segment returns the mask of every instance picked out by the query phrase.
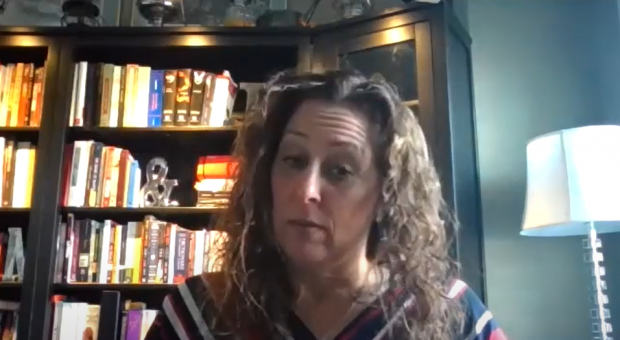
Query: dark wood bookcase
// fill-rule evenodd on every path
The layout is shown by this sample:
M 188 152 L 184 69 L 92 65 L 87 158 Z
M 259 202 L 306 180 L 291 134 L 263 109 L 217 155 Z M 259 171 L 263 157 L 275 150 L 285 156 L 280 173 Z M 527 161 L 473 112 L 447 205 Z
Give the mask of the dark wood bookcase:
M 207 220 L 218 212 L 192 207 L 191 198 L 179 197 L 181 207 L 165 208 L 74 208 L 61 206 L 60 193 L 64 145 L 76 140 L 93 139 L 150 155 L 164 157 L 177 168 L 182 167 L 172 178 L 193 176 L 196 156 L 229 153 L 236 131 L 228 129 L 170 127 L 156 128 L 118 128 L 68 127 L 74 63 L 78 61 L 149 65 L 155 68 L 197 68 L 217 72 L 228 69 L 236 82 L 262 82 L 279 70 L 293 68 L 302 71 L 317 71 L 352 66 L 368 74 L 379 73 L 398 86 L 403 97 L 419 116 L 443 183 L 445 198 L 462 225 L 453 253 L 462 264 L 463 275 L 473 289 L 485 298 L 482 232 L 477 164 L 469 36 L 453 15 L 449 5 L 414 4 L 381 13 L 312 28 L 210 28 L 192 27 L 138 28 L 104 27 L 83 29 L 0 27 L 0 63 L 33 62 L 46 64 L 45 98 L 40 128 L 0 128 L 0 136 L 13 136 L 38 142 L 32 203 L 29 209 L 0 209 L 2 221 L 24 225 L 26 268 L 22 283 L 0 284 L 0 296 L 20 296 L 18 340 L 42 340 L 50 337 L 52 313 L 50 298 L 53 294 L 72 295 L 95 302 L 103 290 L 118 290 L 129 298 L 163 296 L 170 285 L 55 284 L 53 279 L 58 223 L 68 212 L 79 218 L 127 220 L 139 219 L 148 214 L 164 219 L 187 222 Z M 192 195 L 189 189 L 177 191 L 182 196 Z

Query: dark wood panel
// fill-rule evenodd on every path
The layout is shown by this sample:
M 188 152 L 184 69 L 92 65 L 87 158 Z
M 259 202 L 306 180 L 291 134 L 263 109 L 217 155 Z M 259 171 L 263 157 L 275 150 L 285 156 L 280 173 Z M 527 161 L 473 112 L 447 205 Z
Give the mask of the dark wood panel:
M 22 234 L 24 239 L 25 270 L 23 279 L 24 285 L 4 287 L 2 291 L 20 298 L 19 320 L 18 332 L 20 340 L 44 336 L 47 308 L 40 308 L 48 302 L 49 279 L 40 276 L 39 251 L 53 248 L 52 238 L 41 237 L 46 224 L 41 221 L 54 223 L 55 219 L 54 185 L 59 184 L 54 182 L 54 154 L 49 150 L 53 150 L 55 97 L 58 89 L 55 83 L 59 74 L 60 46 L 59 42 L 49 37 L 24 34 L 25 35 L 0 34 L 0 62 L 31 62 L 38 66 L 46 66 L 45 75 L 44 100 L 42 110 L 41 128 L 4 128 L 3 134 L 38 143 L 32 195 L 32 208 L 27 210 L 12 210 L 7 221 L 26 226 Z M 47 173 L 48 165 L 52 167 L 51 172 Z
M 21 227 L 23 231 L 22 232 L 22 236 L 26 241 L 30 214 L 31 208 L 18 208 L 2 207 L 0 210 L 0 231 L 5 231 L 10 227 Z
M 38 26 L 24 27 L 0 26 L 0 35 L 7 36 L 38 37 L 87 37 L 114 36 L 122 38 L 148 36 L 159 36 L 164 40 L 168 37 L 172 36 L 187 35 L 207 35 L 230 36 L 237 37 L 241 36 L 256 37 L 264 36 L 268 38 L 272 38 L 278 36 L 298 36 L 308 34 L 315 31 L 305 27 L 289 27 L 285 28 L 277 27 L 210 27 L 190 26 L 140 27 L 117 27 L 111 26 L 89 27 L 50 27 Z
M 3 137 L 20 141 L 28 141 L 35 145 L 36 145 L 38 141 L 39 131 L 39 127 L 0 127 L 0 137 Z
M 49 303 L 53 266 L 56 250 L 58 193 L 60 185 L 60 169 L 62 162 L 62 147 L 64 143 L 64 125 L 61 119 L 70 111 L 64 106 L 66 102 L 55 99 L 64 97 L 68 87 L 56 86 L 70 79 L 66 76 L 71 73 L 71 64 L 67 62 L 67 57 L 62 55 L 60 44 L 55 42 L 49 46 L 47 55 L 43 109 L 33 187 L 32 205 L 27 236 L 28 241 L 25 251 L 25 269 L 19 314 L 18 340 L 32 339 L 44 339 L 49 337 L 50 321 L 51 312 L 49 307 Z
M 184 227 L 189 229 L 198 228 L 203 229 L 209 226 L 220 211 L 213 209 L 208 209 L 196 207 L 155 207 L 133 208 L 80 208 L 66 207 L 62 209 L 64 215 L 71 213 L 78 219 L 91 219 L 100 221 L 107 220 L 113 220 L 119 223 L 125 223 L 135 221 L 142 221 L 145 216 L 151 215 L 158 219 L 173 223 L 177 223 Z
M 146 303 L 147 308 L 156 309 L 161 309 L 163 300 L 167 294 L 171 292 L 175 287 L 175 285 L 169 284 L 102 284 L 76 283 L 74 284 L 54 284 L 52 289 L 55 294 L 69 296 L 75 300 L 95 304 L 99 304 L 101 300 L 101 295 L 103 291 L 117 291 L 121 293 L 121 300 L 124 301 L 128 300 Z
M 95 140 L 111 146 L 115 146 L 138 152 L 148 152 L 165 154 L 172 153 L 189 153 L 200 156 L 209 155 L 221 155 L 230 153 L 230 149 L 237 134 L 237 128 L 231 127 L 217 128 L 188 126 L 184 127 L 133 128 L 79 127 L 69 128 L 67 142 L 72 142 L 78 140 Z

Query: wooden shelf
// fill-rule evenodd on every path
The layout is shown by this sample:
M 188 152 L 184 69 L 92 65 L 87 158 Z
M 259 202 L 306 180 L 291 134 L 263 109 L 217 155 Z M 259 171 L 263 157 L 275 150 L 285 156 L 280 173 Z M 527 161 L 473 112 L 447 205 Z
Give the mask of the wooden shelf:
M 39 127 L 23 126 L 25 127 L 0 127 L 0 132 L 37 132 L 39 131 Z
M 36 143 L 38 139 L 39 127 L 0 127 L 0 137 L 14 138 L 20 141 L 28 141 Z
M 148 308 L 155 309 L 160 309 L 165 296 L 171 292 L 176 286 L 172 284 L 108 284 L 86 283 L 73 283 L 69 284 L 53 284 L 52 289 L 53 294 L 69 296 L 77 301 L 85 302 L 95 304 L 99 304 L 101 300 L 101 296 L 104 291 L 116 291 L 120 292 L 123 300 L 137 301 L 146 303 Z
M 30 208 L 20 208 L 4 207 L 0 207 L 0 214 L 29 214 L 30 210 Z
M 181 127 L 171 126 L 170 127 L 142 128 L 74 127 L 69 128 L 69 141 L 82 140 L 95 140 L 106 144 L 124 148 L 134 151 L 152 151 L 159 148 L 162 152 L 167 150 L 181 153 L 187 150 L 191 150 L 193 154 L 228 154 L 237 133 L 237 127 L 228 127 L 218 128 L 199 126 L 185 126 Z
M 72 283 L 68 284 L 54 284 L 53 289 L 55 293 L 78 291 L 101 291 L 106 290 L 129 291 L 155 291 L 170 290 L 174 288 L 175 284 L 109 284 L 87 283 Z
M 238 128 L 234 127 L 219 127 L 197 126 L 162 126 L 160 127 L 73 127 L 69 128 L 76 133 L 105 134 L 105 135 L 112 134 L 119 136 L 130 134 L 142 133 L 143 134 L 173 134 L 180 133 L 184 134 L 191 133 L 208 134 L 210 135 L 220 133 L 228 134 L 230 133 L 235 134 Z
M 13 301 L 17 302 L 21 299 L 22 286 L 22 282 L 0 282 L 0 299 L 2 300 Z
M 2 207 L 0 210 L 0 218 L 2 222 L 0 224 L 0 230 L 6 231 L 8 227 L 21 227 L 24 231 L 28 226 L 30 214 L 30 208 L 20 208 Z M 23 230 L 23 237 L 27 235 L 26 234 Z
M 78 219 L 87 219 L 104 220 L 109 219 L 119 223 L 125 223 L 131 221 L 139 221 L 148 215 L 152 215 L 159 219 L 180 224 L 181 226 L 186 227 L 199 226 L 206 227 L 209 223 L 214 215 L 221 210 L 217 210 L 195 207 L 155 207 L 133 208 L 93 208 L 83 207 L 81 208 L 67 207 L 62 208 L 63 213 L 71 213 Z

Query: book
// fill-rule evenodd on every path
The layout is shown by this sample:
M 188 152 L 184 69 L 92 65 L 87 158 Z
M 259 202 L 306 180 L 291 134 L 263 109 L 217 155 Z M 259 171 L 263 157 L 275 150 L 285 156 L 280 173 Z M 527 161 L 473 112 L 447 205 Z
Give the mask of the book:
M 74 65 L 74 71 L 69 126 L 82 127 L 107 127 L 152 128 L 163 126 L 199 126 L 222 127 L 229 125 L 238 88 L 228 71 L 218 74 L 194 69 L 162 70 L 153 69 L 149 66 L 133 64 L 117 65 L 106 63 L 92 63 L 81 61 Z

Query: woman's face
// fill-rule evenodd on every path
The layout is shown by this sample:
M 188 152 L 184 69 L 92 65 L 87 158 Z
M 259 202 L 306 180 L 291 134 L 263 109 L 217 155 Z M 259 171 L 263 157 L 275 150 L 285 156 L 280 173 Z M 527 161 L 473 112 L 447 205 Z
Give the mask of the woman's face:
M 368 236 L 375 214 L 380 191 L 379 175 L 375 166 L 369 122 L 362 114 L 344 106 L 322 101 L 307 101 L 296 111 L 286 127 L 272 169 L 273 217 L 275 237 L 281 248 L 294 266 L 311 270 L 327 265 L 332 266 L 362 259 L 365 255 Z

